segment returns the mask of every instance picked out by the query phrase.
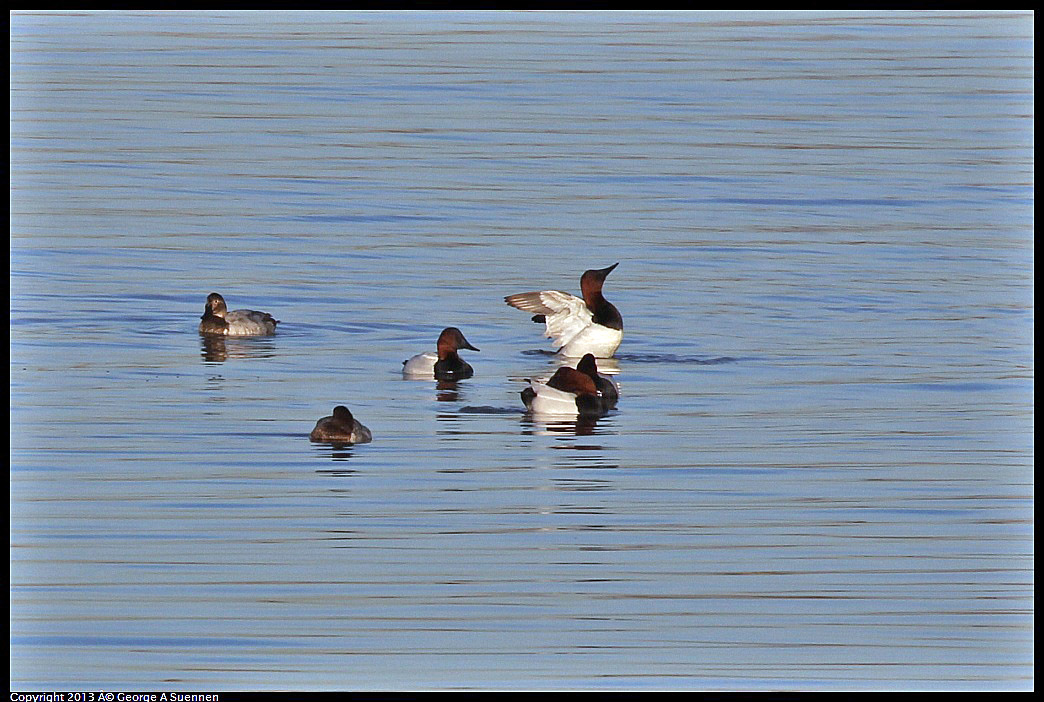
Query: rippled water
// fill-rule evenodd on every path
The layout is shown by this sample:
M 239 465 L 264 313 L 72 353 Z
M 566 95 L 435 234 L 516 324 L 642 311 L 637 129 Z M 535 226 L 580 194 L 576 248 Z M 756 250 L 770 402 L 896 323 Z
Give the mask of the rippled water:
M 16 13 L 11 17 L 11 685 L 13 689 L 1030 689 L 1033 684 L 1033 15 L 1005 13 Z M 581 271 L 621 261 L 604 290 L 625 316 L 625 338 L 618 354 L 619 409 L 592 424 L 542 422 L 522 413 L 523 380 L 554 367 L 540 327 L 503 303 L 503 295 L 546 287 L 576 292 Z M 439 329 L 458 325 L 481 353 L 466 352 L 476 376 L 453 386 L 401 378 L 400 360 L 432 348 Z M 276 337 L 206 342 L 195 331 L 207 293 L 282 319 Z M 346 404 L 374 432 L 373 444 L 341 448 L 310 444 L 307 433 L 336 404 Z

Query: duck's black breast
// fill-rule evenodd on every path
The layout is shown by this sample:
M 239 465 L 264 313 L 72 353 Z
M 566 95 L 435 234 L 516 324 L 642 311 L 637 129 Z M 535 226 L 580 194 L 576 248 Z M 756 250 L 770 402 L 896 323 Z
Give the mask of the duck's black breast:
M 438 360 L 434 367 L 434 375 L 436 379 L 443 380 L 458 380 L 472 377 L 474 372 L 472 367 L 457 356 Z
M 228 322 L 224 319 L 211 313 L 208 309 L 202 317 L 199 327 L 200 332 L 206 334 L 226 334 L 228 330 Z
M 622 316 L 616 307 L 602 297 L 592 310 L 594 322 L 608 328 L 622 331 L 623 327 Z

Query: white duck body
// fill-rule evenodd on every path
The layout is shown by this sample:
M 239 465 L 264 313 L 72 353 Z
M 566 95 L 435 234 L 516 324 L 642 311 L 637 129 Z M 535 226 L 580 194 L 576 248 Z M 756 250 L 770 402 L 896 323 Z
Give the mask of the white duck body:
M 527 406 L 529 410 L 536 414 L 544 414 L 577 417 L 579 413 L 576 394 L 551 387 L 545 383 L 535 380 L 530 380 L 530 387 L 535 393 Z
M 231 336 L 252 336 L 273 334 L 276 329 L 276 322 L 269 313 L 243 309 L 231 311 L 226 315 L 225 319 L 228 324 L 226 335 Z
M 409 376 L 423 377 L 430 380 L 433 376 L 435 363 L 439 360 L 436 352 L 425 352 L 416 355 L 403 362 L 403 374 Z

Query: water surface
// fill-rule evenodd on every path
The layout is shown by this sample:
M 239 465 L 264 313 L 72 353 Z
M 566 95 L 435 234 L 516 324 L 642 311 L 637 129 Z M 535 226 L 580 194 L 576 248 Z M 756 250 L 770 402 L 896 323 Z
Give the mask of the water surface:
M 1033 684 L 1033 15 L 941 12 L 915 13 L 17 13 L 11 17 L 11 689 L 1031 689 Z M 618 262 L 605 294 L 625 315 L 625 339 L 617 355 L 619 409 L 594 423 L 550 422 L 524 415 L 519 390 L 555 366 L 540 327 L 503 303 L 503 295 L 548 287 L 576 293 L 581 271 Z M 401 378 L 400 361 L 426 349 L 451 324 L 483 351 L 467 354 L 476 376 L 453 386 Z M 208 292 L 283 320 L 275 337 L 208 342 L 195 331 Z M 373 430 L 374 443 L 346 448 L 310 444 L 308 431 L 340 403 Z

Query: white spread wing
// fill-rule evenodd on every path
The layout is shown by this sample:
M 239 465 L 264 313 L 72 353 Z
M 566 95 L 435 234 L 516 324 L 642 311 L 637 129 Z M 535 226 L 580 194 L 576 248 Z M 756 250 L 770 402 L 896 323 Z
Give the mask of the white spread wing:
M 508 304 L 520 310 L 545 315 L 545 335 L 552 339 L 557 347 L 563 347 L 581 332 L 592 324 L 593 316 L 583 299 L 562 291 L 551 290 L 510 295 L 505 298 Z

